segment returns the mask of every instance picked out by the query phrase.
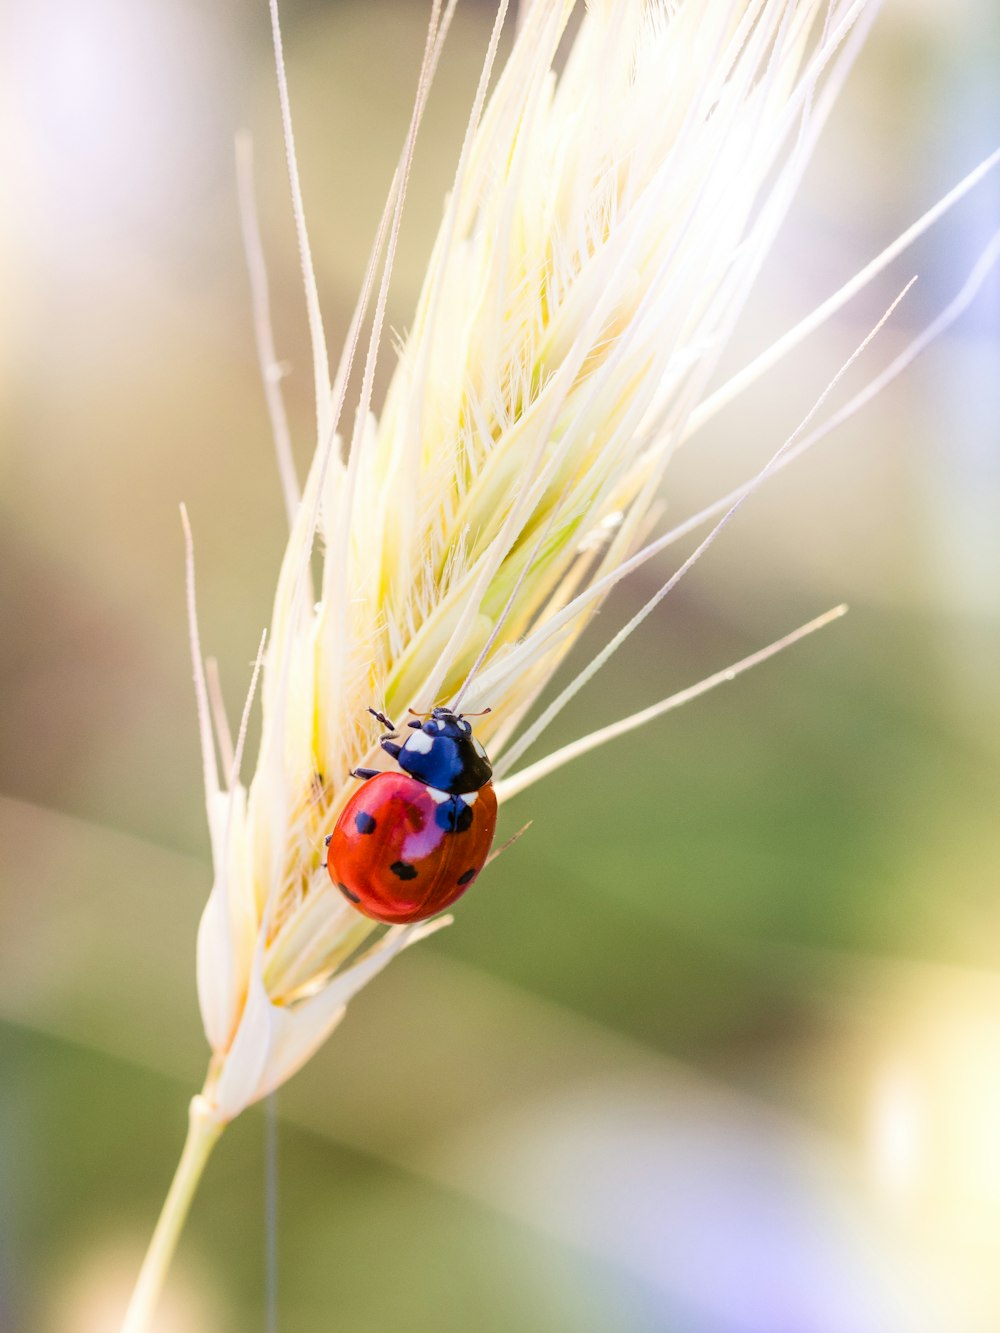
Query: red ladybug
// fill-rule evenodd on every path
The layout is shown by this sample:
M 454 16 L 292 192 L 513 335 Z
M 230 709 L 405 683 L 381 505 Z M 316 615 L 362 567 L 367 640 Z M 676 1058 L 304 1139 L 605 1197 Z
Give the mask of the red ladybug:
M 472 884 L 485 864 L 494 836 L 498 806 L 491 782 L 492 768 L 481 744 L 473 737 L 470 722 L 448 708 L 435 708 L 426 721 L 414 720 L 407 725 L 415 732 L 401 745 L 395 742 L 395 727 L 384 715 L 369 711 L 390 730 L 380 743 L 404 771 L 355 770 L 353 775 L 366 780 L 343 809 L 328 843 L 327 866 L 334 884 L 359 911 L 376 920 L 396 924 L 422 920 L 446 909 Z

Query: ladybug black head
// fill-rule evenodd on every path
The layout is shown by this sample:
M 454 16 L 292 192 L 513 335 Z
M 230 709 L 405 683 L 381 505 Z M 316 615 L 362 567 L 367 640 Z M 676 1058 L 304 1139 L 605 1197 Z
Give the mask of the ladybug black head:
M 430 787 L 451 793 L 471 792 L 481 789 L 492 777 L 492 768 L 481 744 L 473 737 L 471 724 L 461 715 L 445 707 L 438 707 L 423 721 L 416 719 L 407 724 L 415 731 L 399 749 L 395 756 L 402 769 Z

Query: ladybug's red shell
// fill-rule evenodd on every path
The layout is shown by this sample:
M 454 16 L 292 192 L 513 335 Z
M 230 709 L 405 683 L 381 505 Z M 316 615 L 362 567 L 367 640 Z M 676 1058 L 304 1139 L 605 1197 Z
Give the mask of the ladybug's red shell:
M 451 795 L 430 787 L 403 772 L 383 772 L 365 782 L 344 807 L 328 845 L 327 864 L 332 880 L 359 911 L 376 920 L 394 924 L 418 921 L 444 910 L 464 893 L 483 868 L 493 840 L 497 815 L 497 802 L 491 783 L 466 795 Z

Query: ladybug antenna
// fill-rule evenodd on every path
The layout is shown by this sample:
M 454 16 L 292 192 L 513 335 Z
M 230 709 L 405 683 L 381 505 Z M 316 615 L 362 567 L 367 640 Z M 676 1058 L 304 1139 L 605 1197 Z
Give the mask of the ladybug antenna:
M 389 733 L 395 732 L 397 728 L 393 722 L 383 713 L 373 708 L 369 707 L 367 710 L 374 718 L 384 726 Z
M 419 711 L 412 708 L 408 708 L 407 711 L 415 717 L 425 717 L 430 716 L 430 711 Z
M 478 712 L 457 714 L 457 716 L 464 718 L 473 717 L 479 717 L 484 716 L 492 712 L 491 706 L 486 708 L 478 711 Z

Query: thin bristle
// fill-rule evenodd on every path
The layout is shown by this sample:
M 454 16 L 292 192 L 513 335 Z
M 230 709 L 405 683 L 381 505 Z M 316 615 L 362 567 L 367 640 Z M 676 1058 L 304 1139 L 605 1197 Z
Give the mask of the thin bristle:
M 562 747 L 497 784 L 498 798 L 509 800 L 571 761 L 613 740 L 649 724 L 657 718 L 690 702 L 720 685 L 731 682 L 742 674 L 845 615 L 849 607 L 841 604 L 763 648 L 697 683 L 647 708 L 590 733 Z
M 301 493 L 293 459 L 290 429 L 281 389 L 282 369 L 276 353 L 271 322 L 268 274 L 259 225 L 254 184 L 252 139 L 244 132 L 236 137 L 237 181 L 244 248 L 251 291 L 254 330 L 260 370 L 289 526 L 293 524 Z
M 694 567 L 747 500 L 776 469 L 782 459 L 791 449 L 839 382 L 884 326 L 912 286 L 915 279 L 908 283 L 823 390 L 796 428 L 721 517 L 708 534 L 675 572 L 623 627 L 564 688 L 533 724 L 525 730 L 514 745 L 506 752 L 496 771 L 502 774 L 530 747 L 562 709 L 597 672 L 650 614 Z
M 197 608 L 193 536 L 186 507 L 181 503 L 180 512 L 185 544 L 186 588 L 189 638 L 195 688 L 206 799 L 210 807 L 219 791 L 219 779 L 208 692 L 203 659 L 201 652 Z
M 289 180 L 306 300 L 313 360 L 318 439 L 322 441 L 329 432 L 329 410 L 330 382 L 328 356 L 299 175 L 277 0 L 269 0 L 276 72 Z

